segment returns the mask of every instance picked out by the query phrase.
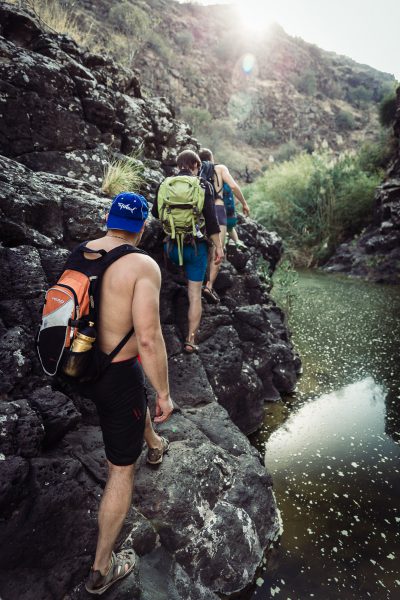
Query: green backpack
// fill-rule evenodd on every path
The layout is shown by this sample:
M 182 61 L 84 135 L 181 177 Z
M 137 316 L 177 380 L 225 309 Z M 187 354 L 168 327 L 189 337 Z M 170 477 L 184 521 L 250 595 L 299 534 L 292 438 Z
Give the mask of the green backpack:
M 176 240 L 178 248 L 179 264 L 183 265 L 183 258 L 182 254 L 184 238 L 190 233 L 194 238 L 198 237 L 202 237 L 200 230 L 204 227 L 205 221 L 202 213 L 204 205 L 205 195 L 205 189 L 201 186 L 199 177 L 180 175 L 179 176 L 167 177 L 160 186 L 157 199 L 158 203 L 158 213 L 165 233 L 170 236 L 172 240 Z

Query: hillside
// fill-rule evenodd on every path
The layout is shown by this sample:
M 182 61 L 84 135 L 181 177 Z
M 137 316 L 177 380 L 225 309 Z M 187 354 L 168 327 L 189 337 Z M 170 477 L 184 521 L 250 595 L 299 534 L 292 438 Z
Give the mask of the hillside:
M 232 8 L 225 5 L 205 6 L 178 3 L 171 0 L 124 0 L 120 2 L 79 0 L 82 29 L 96 28 L 96 41 L 98 48 L 116 55 L 118 59 L 132 64 L 140 73 L 143 90 L 154 95 L 167 97 L 174 105 L 177 115 L 190 123 L 194 134 L 202 143 L 216 147 L 219 159 L 228 162 L 240 174 L 247 164 L 252 172 L 257 172 L 270 161 L 283 159 L 302 149 L 310 150 L 328 146 L 336 151 L 357 148 L 363 141 L 376 138 L 379 129 L 375 105 L 394 84 L 393 76 L 319 48 L 300 39 L 288 36 L 279 25 L 273 25 L 260 37 L 244 32 Z

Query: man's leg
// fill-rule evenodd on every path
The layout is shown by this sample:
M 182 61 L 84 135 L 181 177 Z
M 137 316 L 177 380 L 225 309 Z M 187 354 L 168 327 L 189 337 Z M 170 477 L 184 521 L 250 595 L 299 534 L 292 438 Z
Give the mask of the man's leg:
M 235 228 L 232 228 L 230 232 L 229 233 L 230 237 L 235 243 L 239 242 L 239 240 L 237 232 Z
M 215 251 L 213 247 L 212 255 L 210 260 L 209 277 L 209 282 L 208 280 L 205 286 L 212 290 L 220 268 L 220 264 L 215 265 Z M 220 237 L 223 247 L 225 246 L 224 242 L 226 235 L 227 227 L 224 225 L 220 225 Z
M 189 300 L 188 321 L 188 333 L 187 340 L 192 344 L 194 344 L 196 334 L 198 330 L 200 324 L 202 312 L 201 293 L 202 285 L 202 281 L 194 281 L 188 280 L 188 296 Z
M 146 419 L 144 437 L 146 443 L 149 448 L 164 450 L 164 445 L 162 439 L 154 430 L 152 423 L 149 409 L 147 409 L 146 415 Z
M 108 478 L 103 494 L 99 509 L 98 520 L 99 531 L 95 558 L 93 569 L 98 570 L 104 575 L 108 570 L 110 566 L 111 554 L 114 549 L 115 543 L 120 532 L 132 500 L 133 487 L 135 464 L 124 466 L 118 466 L 107 461 L 108 465 Z

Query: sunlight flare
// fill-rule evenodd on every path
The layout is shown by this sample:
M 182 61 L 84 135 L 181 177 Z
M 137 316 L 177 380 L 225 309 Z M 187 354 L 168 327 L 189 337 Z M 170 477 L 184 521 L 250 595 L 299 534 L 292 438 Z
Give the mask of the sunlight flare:
M 244 2 L 237 1 L 236 8 L 241 23 L 244 29 L 249 30 L 256 33 L 265 31 L 275 20 L 275 14 L 273 8 L 273 2 L 269 2 L 264 0 L 248 0 Z

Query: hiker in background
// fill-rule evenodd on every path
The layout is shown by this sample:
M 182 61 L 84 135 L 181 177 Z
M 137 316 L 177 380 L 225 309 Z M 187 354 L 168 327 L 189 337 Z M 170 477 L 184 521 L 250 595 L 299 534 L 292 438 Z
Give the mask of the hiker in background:
M 157 199 L 153 206 L 152 211 L 153 216 L 160 219 L 167 237 L 165 241 L 164 248 L 166 255 L 177 265 L 183 266 L 188 282 L 188 297 L 189 301 L 188 318 L 188 333 L 183 346 L 184 353 L 197 353 L 196 336 L 200 324 L 202 311 L 201 294 L 202 286 L 206 272 L 208 260 L 208 252 L 210 241 L 214 249 L 214 264 L 218 265 L 223 257 L 223 249 L 220 237 L 220 230 L 215 213 L 213 193 L 213 189 L 205 180 L 198 177 L 201 164 L 199 156 L 191 150 L 185 150 L 178 155 L 177 164 L 179 171 L 178 176 L 166 178 L 157 191 Z
M 208 181 L 212 181 L 214 189 L 215 208 L 221 233 L 221 238 L 224 245 L 227 229 L 227 216 L 223 196 L 223 188 L 224 184 L 228 185 L 235 196 L 242 205 L 244 215 L 249 216 L 250 210 L 239 186 L 230 173 L 228 168 L 224 165 L 220 164 L 214 164 L 214 158 L 211 150 L 204 148 L 200 150 L 199 155 L 202 161 L 202 166 L 201 175 L 206 177 Z M 211 303 L 218 303 L 220 300 L 214 289 L 214 284 L 220 268 L 220 262 L 216 263 L 212 256 L 210 261 L 209 274 L 209 279 L 203 288 L 202 293 L 205 299 Z
M 227 183 L 223 183 L 223 199 L 227 217 L 227 235 L 224 241 L 224 245 L 226 244 L 228 237 L 231 239 L 234 244 L 239 250 L 244 250 L 248 248 L 239 238 L 237 232 L 235 228 L 237 224 L 236 201 L 232 189 Z
M 93 297 L 99 299 L 97 331 L 99 341 L 99 356 L 104 361 L 112 354 L 112 359 L 95 382 L 80 384 L 80 391 L 95 402 L 98 411 L 108 465 L 108 476 L 98 512 L 98 538 L 95 559 L 86 583 L 86 590 L 93 594 L 101 594 L 115 582 L 129 573 L 135 566 L 136 556 L 133 550 L 125 549 L 115 554 L 114 547 L 132 500 L 135 463 L 141 452 L 144 437 L 148 447 L 147 463 L 159 464 L 168 448 L 168 441 L 155 433 L 147 406 L 143 370 L 156 392 L 156 422 L 161 423 L 172 414 L 173 406 L 169 391 L 166 351 L 159 318 L 160 270 L 155 261 L 142 251 L 135 251 L 143 233 L 148 212 L 147 202 L 144 197 L 131 193 L 122 193 L 114 198 L 107 219 L 106 235 L 77 247 L 70 257 L 79 256 L 80 262 L 91 262 L 116 253 L 120 256 L 103 273 L 100 294 Z M 142 366 L 137 359 L 139 352 Z

